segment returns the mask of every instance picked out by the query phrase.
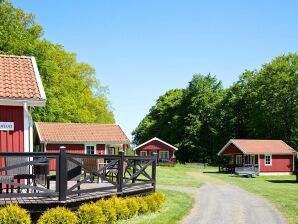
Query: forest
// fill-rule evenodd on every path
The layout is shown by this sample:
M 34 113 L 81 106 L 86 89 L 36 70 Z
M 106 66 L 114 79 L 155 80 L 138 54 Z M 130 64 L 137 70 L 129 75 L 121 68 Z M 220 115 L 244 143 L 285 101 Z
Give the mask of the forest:
M 245 70 L 234 84 L 228 88 L 224 88 L 219 80 L 213 75 L 195 74 L 185 89 L 176 89 L 170 90 L 158 98 L 155 104 L 133 132 L 135 145 L 141 143 L 153 137 L 158 137 L 174 145 L 180 149 L 176 152 L 177 159 L 181 162 L 206 162 L 214 164 L 218 161 L 217 152 L 231 139 L 281 139 L 297 150 L 298 145 L 298 54 L 290 53 L 276 57 L 270 62 L 262 65 L 260 69 L 252 70 Z
M 9 1 L 4 0 L 0 0 L 0 54 L 27 56 L 35 56 L 47 98 L 46 107 L 40 108 L 32 108 L 33 120 L 38 121 L 78 122 L 103 123 L 114 123 L 114 116 L 106 96 L 106 88 L 102 86 L 95 76 L 95 70 L 88 63 L 82 63 L 77 61 L 76 54 L 65 51 L 62 45 L 51 42 L 43 37 L 43 29 L 41 25 L 37 24 L 32 14 L 25 13 L 22 9 L 15 8 Z

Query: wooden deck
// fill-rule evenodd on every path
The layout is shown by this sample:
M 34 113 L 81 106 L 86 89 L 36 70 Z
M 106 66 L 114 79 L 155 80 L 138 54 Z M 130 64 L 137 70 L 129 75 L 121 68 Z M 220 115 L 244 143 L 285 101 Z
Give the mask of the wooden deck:
M 31 212 L 33 219 L 38 216 L 47 209 L 59 206 L 63 206 L 72 209 L 77 209 L 81 204 L 96 201 L 102 198 L 110 197 L 114 195 L 123 196 L 134 196 L 147 194 L 155 191 L 156 181 L 156 167 L 157 157 L 124 156 L 123 152 L 118 155 L 90 155 L 67 153 L 63 150 L 58 153 L 0 153 L 0 157 L 12 161 L 18 160 L 12 164 L 0 168 L 0 206 L 4 206 L 10 204 L 17 204 Z M 38 173 L 34 166 L 47 166 L 51 160 L 56 160 L 56 171 L 53 173 Z M 98 158 L 105 161 L 104 166 L 93 168 L 89 168 L 88 160 L 97 162 Z M 23 172 L 27 169 L 27 173 Z
M 54 196 L 32 197 L 20 196 L 16 197 L 0 198 L 0 206 L 4 206 L 10 204 L 17 204 L 22 207 L 28 209 L 32 213 L 39 213 L 45 211 L 46 209 L 58 206 L 63 206 L 67 207 L 71 209 L 75 209 L 83 203 L 92 202 L 96 201 L 102 198 L 110 197 L 114 195 L 125 196 L 138 195 L 142 195 L 150 193 L 154 191 L 154 187 L 150 184 L 140 184 L 127 186 L 123 186 L 122 192 L 117 192 L 117 188 L 109 189 L 104 189 L 107 188 L 113 187 L 113 185 L 109 183 L 85 183 L 81 185 L 81 190 L 88 190 L 97 189 L 96 192 L 67 195 L 66 201 L 59 201 L 58 193 L 54 198 Z M 69 181 L 70 187 L 76 183 L 75 181 Z M 51 183 L 51 190 L 55 189 L 55 185 Z M 97 190 L 101 187 L 103 190 Z

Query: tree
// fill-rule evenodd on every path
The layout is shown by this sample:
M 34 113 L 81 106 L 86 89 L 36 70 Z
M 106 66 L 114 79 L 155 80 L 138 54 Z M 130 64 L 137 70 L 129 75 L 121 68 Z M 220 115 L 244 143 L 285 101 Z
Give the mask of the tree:
M 55 44 L 42 38 L 42 27 L 36 23 L 32 14 L 27 14 L 21 9 L 14 8 L 10 2 L 6 1 L 0 1 L 0 53 L 4 54 L 23 55 L 35 56 L 43 83 L 47 97 L 47 103 L 45 108 L 33 108 L 32 113 L 35 121 L 50 121 L 73 122 L 83 122 L 114 123 L 114 117 L 113 112 L 109 109 L 109 104 L 106 98 L 104 89 L 94 75 L 95 71 L 91 66 L 85 63 L 78 63 L 75 54 L 71 53 L 65 51 L 62 45 Z
M 184 92 L 182 102 L 182 107 L 184 110 L 181 117 L 183 117 L 183 126 L 180 127 L 184 129 L 184 136 L 179 145 L 179 151 L 176 156 L 182 161 L 189 161 L 214 162 L 214 156 L 216 148 L 216 138 L 218 130 L 218 126 L 220 119 L 216 112 L 223 93 L 221 82 L 217 81 L 217 79 L 209 74 L 205 76 L 201 75 L 194 75 L 188 86 Z
M 138 144 L 142 142 L 146 141 L 154 137 L 158 137 L 173 144 L 179 143 L 181 134 L 179 133 L 180 127 L 179 121 L 180 119 L 178 111 L 181 104 L 182 94 L 182 89 L 174 89 L 174 90 L 170 90 L 163 95 L 159 97 L 156 103 L 150 110 L 150 111 L 140 123 L 133 133 L 134 137 L 134 143 Z

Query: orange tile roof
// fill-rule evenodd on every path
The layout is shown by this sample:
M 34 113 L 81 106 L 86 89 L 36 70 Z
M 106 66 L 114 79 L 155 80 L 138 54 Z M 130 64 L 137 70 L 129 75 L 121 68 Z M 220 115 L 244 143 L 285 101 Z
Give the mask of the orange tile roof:
M 281 140 L 261 140 L 241 139 L 233 139 L 229 141 L 229 143 L 217 154 L 219 154 L 223 153 L 225 149 L 228 145 L 233 144 L 245 154 L 292 154 L 296 152 L 296 151 L 284 142 Z
M 123 131 L 119 125 L 113 124 L 107 124 L 73 123 L 62 123 L 40 122 L 35 123 L 37 130 L 41 142 L 45 142 L 49 143 L 50 142 L 72 143 L 95 142 L 128 144 L 130 143 L 128 138 Z
M 36 72 L 34 66 L 35 61 L 33 57 L 18 56 L 0 55 L 0 98 L 17 99 L 31 99 L 38 100 L 42 98 L 42 94 L 38 85 L 37 77 Z M 39 79 L 39 73 L 38 76 Z

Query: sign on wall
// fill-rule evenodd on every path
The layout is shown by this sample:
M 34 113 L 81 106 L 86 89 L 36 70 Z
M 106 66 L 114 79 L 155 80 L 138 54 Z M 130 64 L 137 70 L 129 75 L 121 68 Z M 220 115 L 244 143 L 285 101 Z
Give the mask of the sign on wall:
M 14 122 L 0 122 L 0 132 L 1 130 L 8 131 L 14 131 Z

